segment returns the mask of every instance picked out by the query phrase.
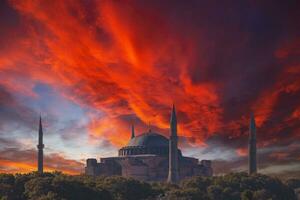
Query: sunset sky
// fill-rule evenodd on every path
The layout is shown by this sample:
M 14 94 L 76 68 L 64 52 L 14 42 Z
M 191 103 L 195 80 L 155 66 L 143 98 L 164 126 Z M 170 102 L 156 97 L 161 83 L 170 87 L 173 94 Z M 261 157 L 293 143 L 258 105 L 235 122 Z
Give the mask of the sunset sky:
M 236 0 L 225 1 L 211 0 L 207 1 L 143 0 L 0 0 L 0 172 L 28 172 L 36 169 L 36 153 L 39 114 L 44 120 L 45 170 L 57 170 L 72 174 L 82 173 L 86 158 L 97 158 L 117 155 L 117 149 L 129 142 L 131 125 L 135 123 L 137 135 L 148 130 L 150 124 L 152 130 L 168 136 L 169 120 L 172 103 L 176 105 L 178 115 L 180 146 L 184 155 L 212 160 L 216 174 L 247 170 L 247 142 L 250 112 L 254 113 L 257 124 L 258 166 L 261 173 L 289 176 L 300 176 L 300 1 L 296 0 L 285 1 L 257 0 L 242 1 Z

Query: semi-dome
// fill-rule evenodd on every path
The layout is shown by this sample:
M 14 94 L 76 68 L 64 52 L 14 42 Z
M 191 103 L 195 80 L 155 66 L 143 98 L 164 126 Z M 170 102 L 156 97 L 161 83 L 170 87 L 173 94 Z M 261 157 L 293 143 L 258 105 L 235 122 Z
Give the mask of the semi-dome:
M 169 143 L 169 140 L 165 137 L 157 133 L 149 132 L 145 133 L 144 133 L 138 136 L 134 137 L 128 142 L 127 146 L 137 146 L 154 147 L 168 147 Z

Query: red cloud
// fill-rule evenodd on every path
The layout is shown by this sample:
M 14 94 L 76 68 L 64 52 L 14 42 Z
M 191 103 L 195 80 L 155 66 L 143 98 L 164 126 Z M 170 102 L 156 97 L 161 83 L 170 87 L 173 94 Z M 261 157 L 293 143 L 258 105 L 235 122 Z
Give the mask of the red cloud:
M 236 152 L 238 155 L 243 157 L 248 155 L 248 149 L 246 148 L 238 148 L 236 151 Z
M 276 73 L 270 75 L 274 81 L 267 87 L 260 85 L 261 89 L 255 90 L 246 101 L 241 103 L 243 113 L 232 111 L 236 104 L 227 107 L 228 96 L 237 91 L 233 96 L 243 96 L 239 92 L 250 88 L 241 88 L 242 72 L 235 74 L 232 66 L 242 59 L 238 56 L 240 48 L 247 43 L 250 33 L 244 33 L 239 26 L 229 23 L 229 27 L 239 31 L 237 37 L 240 43 L 231 43 L 226 40 L 233 41 L 234 36 L 212 30 L 215 35 L 209 35 L 203 27 L 193 26 L 187 21 L 175 23 L 174 13 L 161 12 L 163 7 L 144 6 L 135 1 L 91 1 L 90 4 L 77 1 L 11 1 L 11 5 L 16 9 L 22 19 L 20 28 L 24 34 L 15 36 L 15 40 L 9 42 L 9 47 L 2 51 L 0 57 L 0 69 L 5 78 L 0 83 L 13 90 L 34 96 L 31 89 L 36 81 L 40 81 L 57 88 L 66 97 L 83 106 L 103 112 L 102 118 L 91 115 L 91 123 L 88 127 L 92 136 L 108 138 L 114 145 L 123 145 L 127 140 L 129 133 L 129 123 L 121 117 L 134 115 L 145 124 L 151 123 L 167 134 L 171 104 L 176 103 L 179 117 L 179 135 L 195 138 L 198 145 L 214 134 L 221 134 L 237 138 L 245 132 L 238 130 L 248 126 L 248 117 L 252 108 L 256 115 L 258 127 L 262 129 L 273 116 L 282 100 L 282 95 L 299 94 L 300 82 L 295 77 L 300 73 L 298 62 L 290 63 L 289 58 L 299 51 L 289 45 L 270 50 L 275 52 L 274 63 L 279 66 Z M 264 139 L 276 138 L 275 132 L 280 132 L 285 127 L 273 126 L 264 132 Z M 291 123 L 290 117 L 298 121 L 297 113 L 294 108 L 279 119 Z M 217 56 L 219 51 L 234 61 L 221 63 Z M 218 40 L 223 45 L 221 50 L 216 47 Z M 273 67 L 263 66 L 268 71 L 272 71 Z M 236 117 L 226 117 L 228 113 Z M 299 102 L 295 107 L 299 108 Z
M 25 173 L 37 170 L 36 150 L 23 150 L 11 148 L 12 149 L 6 149 L 1 151 L 0 162 L 1 167 L 0 168 L 0 173 Z M 50 154 L 44 156 L 44 171 L 61 171 L 68 174 L 76 174 L 83 173 L 84 164 L 74 160 L 64 158 L 62 155 L 56 154 Z

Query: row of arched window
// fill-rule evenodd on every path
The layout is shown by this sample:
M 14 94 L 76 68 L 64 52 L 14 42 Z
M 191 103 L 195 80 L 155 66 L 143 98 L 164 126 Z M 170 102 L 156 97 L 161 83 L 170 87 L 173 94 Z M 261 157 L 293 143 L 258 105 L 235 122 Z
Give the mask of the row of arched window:
M 126 147 L 128 148 L 123 148 L 119 150 L 119 156 L 133 155 L 148 154 L 165 155 L 167 155 L 169 150 L 168 147 L 155 147 L 151 148 L 135 147 L 129 148 L 131 147 Z

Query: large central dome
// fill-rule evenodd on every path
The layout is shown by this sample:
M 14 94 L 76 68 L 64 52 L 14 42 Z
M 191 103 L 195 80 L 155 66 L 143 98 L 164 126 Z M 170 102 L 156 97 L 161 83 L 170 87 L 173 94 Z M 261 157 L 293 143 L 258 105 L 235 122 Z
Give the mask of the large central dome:
M 122 147 L 119 151 L 119 156 L 124 156 L 141 155 L 146 154 L 163 155 L 167 156 L 169 151 L 169 141 L 167 138 L 160 134 L 149 131 L 149 132 L 144 133 L 137 136 L 133 135 L 126 146 Z
M 168 147 L 169 143 L 169 140 L 165 137 L 159 134 L 151 132 L 147 132 L 133 138 L 128 142 L 127 146 L 136 146 L 153 147 Z

